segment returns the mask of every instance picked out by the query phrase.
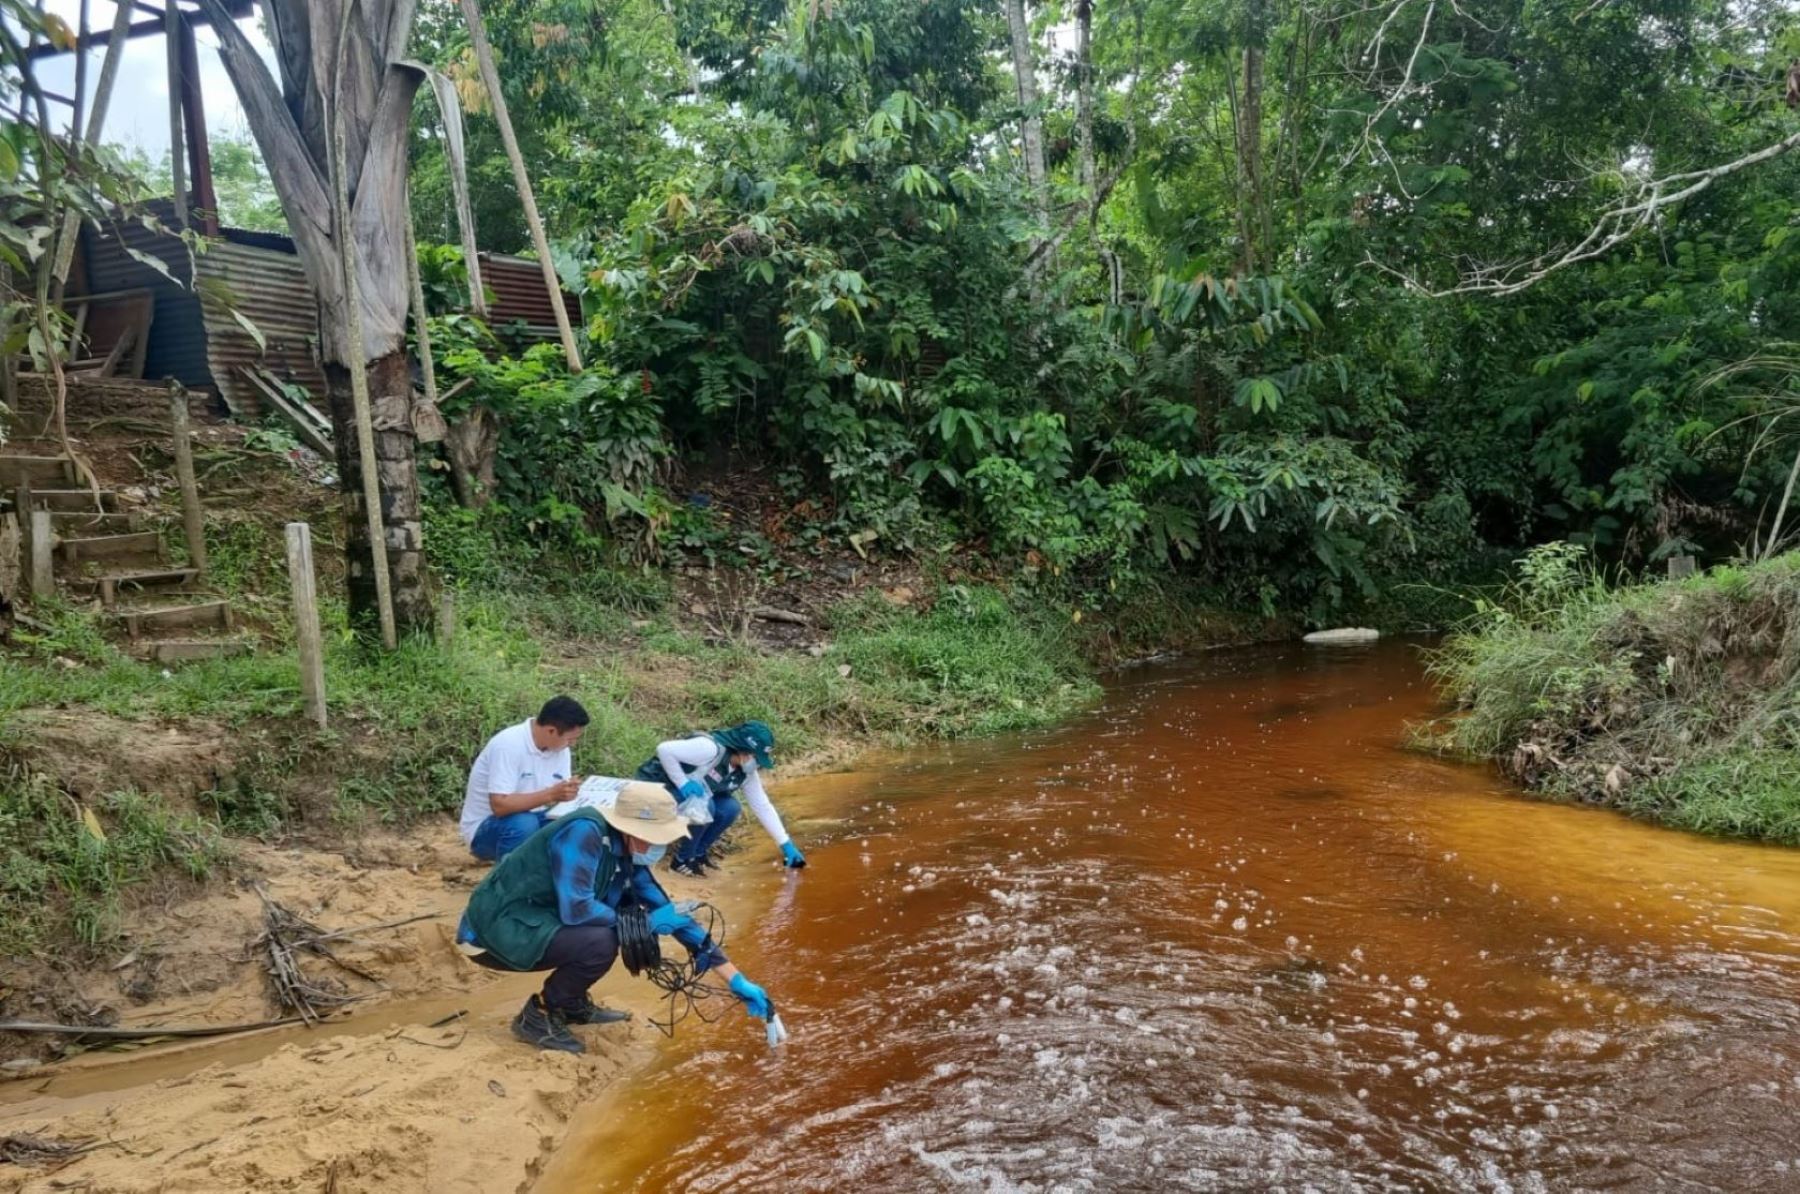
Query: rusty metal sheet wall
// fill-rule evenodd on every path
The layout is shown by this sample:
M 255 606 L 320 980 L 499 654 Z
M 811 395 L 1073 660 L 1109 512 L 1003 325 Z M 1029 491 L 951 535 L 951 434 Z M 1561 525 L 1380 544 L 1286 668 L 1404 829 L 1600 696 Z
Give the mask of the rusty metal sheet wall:
M 314 293 L 295 254 L 229 240 L 214 243 L 197 261 L 201 277 L 220 280 L 230 288 L 236 308 L 259 329 L 267 347 L 261 347 L 227 310 L 204 309 L 206 354 L 212 378 L 233 410 L 243 418 L 256 418 L 263 412 L 260 394 L 240 375 L 239 366 L 264 367 L 283 380 L 305 387 L 316 404 L 323 406 L 326 392 L 324 375 L 317 356 L 317 311 Z
M 554 339 L 557 335 L 554 311 L 537 261 L 505 255 L 481 253 L 482 281 L 492 296 L 489 309 L 489 324 L 497 331 L 505 330 L 507 324 L 525 324 L 524 337 L 532 339 Z M 578 328 L 583 323 L 578 302 L 566 293 L 561 296 L 572 325 Z
M 192 388 L 211 385 L 214 379 L 207 357 L 206 336 L 198 297 L 189 288 L 189 260 L 185 249 L 175 237 L 153 233 L 133 221 L 119 226 L 120 236 L 84 225 L 81 236 L 88 294 L 140 288 L 154 291 L 155 307 L 144 373 L 152 381 L 173 377 Z M 131 248 L 164 261 L 180 283 L 171 280 L 153 266 L 134 259 L 126 249 Z

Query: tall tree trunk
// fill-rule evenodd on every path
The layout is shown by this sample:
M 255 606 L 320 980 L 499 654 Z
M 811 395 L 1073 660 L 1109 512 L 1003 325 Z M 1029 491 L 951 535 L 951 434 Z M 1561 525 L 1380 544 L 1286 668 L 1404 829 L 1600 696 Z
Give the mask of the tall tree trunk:
M 1262 148 L 1263 84 L 1264 76 L 1264 0 L 1248 0 L 1246 12 L 1246 41 L 1242 56 L 1243 89 L 1237 124 L 1237 151 L 1239 182 L 1239 223 L 1243 242 L 1242 268 L 1244 273 L 1256 273 L 1259 263 L 1259 248 L 1266 253 L 1266 244 L 1260 245 L 1267 223 L 1264 213 Z
M 583 365 L 562 298 L 562 287 L 549 251 L 545 229 L 536 204 L 529 174 L 516 138 L 477 0 L 459 0 L 471 36 L 472 46 L 515 182 L 526 224 L 532 239 L 549 296 L 567 367 L 571 372 L 580 373 Z
M 1033 209 L 1041 224 L 1048 228 L 1047 174 L 1042 121 L 1036 110 L 1038 95 L 1035 74 L 1035 60 L 1024 0 L 1006 0 L 1006 11 L 1019 105 L 1024 111 L 1021 134 L 1027 181 Z
M 1082 187 L 1090 236 L 1094 239 L 1095 252 L 1107 278 L 1109 302 L 1116 305 L 1122 302 L 1122 264 L 1117 254 L 1101 240 L 1096 226 L 1101 197 L 1098 192 L 1094 135 L 1094 95 L 1091 45 L 1092 39 L 1092 0 L 1078 0 L 1075 11 L 1076 33 L 1077 125 L 1080 182 Z
M 1093 131 L 1093 96 L 1091 50 L 1092 0 L 1078 0 L 1075 11 L 1076 31 L 1077 125 L 1080 181 L 1082 187 L 1090 226 L 1094 221 L 1097 210 L 1095 154 Z
M 432 623 L 433 612 L 425 584 L 420 497 L 416 463 L 416 437 L 411 424 L 412 385 L 408 353 L 403 348 L 370 362 L 366 371 L 370 397 L 376 465 L 390 584 L 397 623 L 402 630 L 426 630 Z M 350 371 L 340 364 L 327 364 L 326 374 L 346 519 L 347 584 L 349 604 L 354 620 L 371 625 L 379 606 L 365 503 Z
M 408 222 L 406 175 L 412 100 L 425 72 L 405 57 L 417 7 L 411 0 L 264 0 L 280 83 L 219 0 L 200 0 L 213 22 L 223 62 L 260 148 L 319 306 L 320 354 L 325 366 L 347 516 L 348 596 L 352 622 L 370 626 L 379 619 L 374 548 L 361 486 L 363 471 L 351 369 L 366 373 L 369 393 L 371 435 L 397 632 L 433 630 L 436 614 L 425 593 L 410 379 L 404 336 L 411 305 L 405 234 Z M 334 214 L 331 127 L 341 115 L 349 217 L 347 233 Z M 352 344 L 348 314 L 352 302 L 360 313 L 361 345 Z M 355 262 L 358 283 L 352 288 L 342 266 L 346 255 Z M 334 93 L 341 98 L 341 114 L 331 104 Z M 347 26 L 345 8 L 358 6 Z

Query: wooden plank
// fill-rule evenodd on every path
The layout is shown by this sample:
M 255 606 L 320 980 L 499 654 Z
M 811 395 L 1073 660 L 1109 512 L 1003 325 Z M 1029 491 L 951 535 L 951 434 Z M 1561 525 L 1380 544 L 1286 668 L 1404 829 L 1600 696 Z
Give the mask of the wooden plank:
M 204 536 L 204 515 L 199 498 L 192 453 L 187 391 L 177 382 L 171 382 L 170 401 L 173 447 L 182 505 L 185 537 L 190 565 L 203 576 L 208 566 Z
M 240 367 L 240 371 L 294 430 L 302 441 L 329 460 L 336 461 L 330 422 L 306 401 L 290 399 L 283 390 L 258 372 L 247 367 Z
M 192 583 L 198 576 L 192 569 L 155 569 L 115 573 L 99 577 L 95 582 L 103 605 L 109 609 L 116 605 L 119 593 L 167 589 Z
M 49 599 L 55 592 L 53 553 L 55 539 L 48 511 L 34 510 L 29 513 L 29 583 L 33 600 Z
M 137 639 L 148 633 L 203 627 L 230 628 L 231 621 L 228 603 L 222 600 L 156 609 L 121 611 L 117 616 L 125 625 L 130 638 Z
M 308 717 L 322 730 L 327 722 L 322 639 L 317 602 L 309 524 L 294 521 L 286 526 L 287 556 L 294 611 L 302 693 Z
M 20 520 L 12 511 L 0 515 L 0 605 L 4 605 L 5 601 L 22 596 L 23 553 L 22 548 L 24 533 L 21 529 Z
M 11 488 L 27 484 L 34 488 L 76 483 L 77 478 L 73 474 L 72 465 L 66 457 L 46 457 L 15 455 L 0 455 L 0 486 Z
M 91 560 L 113 560 L 133 556 L 148 556 L 155 561 L 163 557 L 163 547 L 160 534 L 154 531 L 141 531 L 122 534 L 66 539 L 59 544 L 64 563 L 75 564 Z
M 40 489 L 32 489 L 30 496 L 31 504 L 34 508 L 58 512 L 94 512 L 94 491 L 86 489 Z M 116 510 L 116 495 L 110 490 L 101 490 L 99 495 L 102 509 L 106 511 Z
M 51 511 L 52 525 L 60 535 L 65 537 L 82 534 L 101 535 L 124 533 L 141 529 L 141 518 L 136 513 L 97 513 L 89 511 Z

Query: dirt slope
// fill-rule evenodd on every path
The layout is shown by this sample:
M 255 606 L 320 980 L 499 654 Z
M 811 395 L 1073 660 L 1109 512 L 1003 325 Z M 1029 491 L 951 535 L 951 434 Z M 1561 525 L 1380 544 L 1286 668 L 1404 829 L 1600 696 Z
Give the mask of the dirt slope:
M 501 1191 L 527 1187 L 578 1105 L 651 1053 L 659 1036 L 642 1021 L 653 990 L 618 971 L 596 988 L 596 998 L 638 1012 L 632 1024 L 580 1030 L 591 1051 L 581 1058 L 537 1053 L 512 1041 L 507 1023 L 538 978 L 489 972 L 468 962 L 453 946 L 453 924 L 483 867 L 467 858 L 449 827 L 431 827 L 428 844 L 389 836 L 342 853 L 256 847 L 242 863 L 272 899 L 333 932 L 428 913 L 432 918 L 335 942 L 344 960 L 381 978 L 380 988 L 344 973 L 346 989 L 370 997 L 349 1016 L 314 1029 L 280 1029 L 215 1043 L 160 1047 L 135 1056 L 93 1053 L 0 1086 L 0 1139 L 20 1135 L 97 1144 L 62 1167 L 0 1164 L 0 1191 L 381 1191 Z M 233 1023 L 264 1020 L 272 1014 L 263 971 L 245 949 L 260 923 L 262 903 L 247 881 L 138 917 L 126 966 L 84 972 L 71 999 L 121 1004 L 120 993 L 151 966 L 160 996 L 122 1015 L 126 1024 Z M 711 894 L 710 886 L 669 878 L 664 883 L 677 898 Z M 428 1026 L 459 1011 L 466 1015 L 435 1028 Z

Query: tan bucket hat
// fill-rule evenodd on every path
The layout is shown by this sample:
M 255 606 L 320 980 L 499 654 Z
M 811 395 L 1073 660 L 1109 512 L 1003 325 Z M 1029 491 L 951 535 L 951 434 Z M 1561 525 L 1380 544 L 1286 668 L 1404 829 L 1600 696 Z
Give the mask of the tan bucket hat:
M 674 797 L 660 784 L 633 781 L 625 784 L 609 800 L 604 797 L 595 805 L 596 809 L 609 824 L 626 834 L 652 844 L 667 844 L 688 836 L 689 830 L 686 819 L 678 815 Z

